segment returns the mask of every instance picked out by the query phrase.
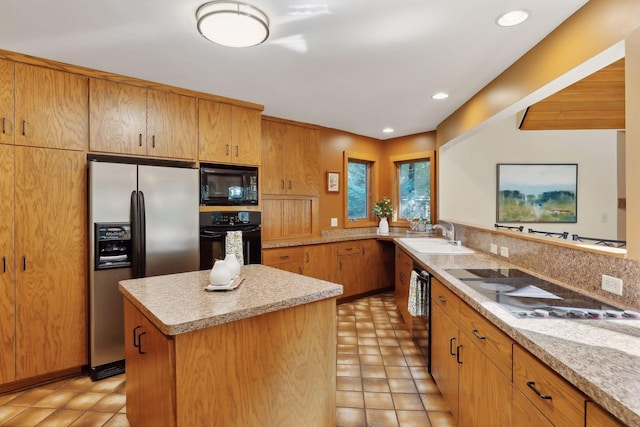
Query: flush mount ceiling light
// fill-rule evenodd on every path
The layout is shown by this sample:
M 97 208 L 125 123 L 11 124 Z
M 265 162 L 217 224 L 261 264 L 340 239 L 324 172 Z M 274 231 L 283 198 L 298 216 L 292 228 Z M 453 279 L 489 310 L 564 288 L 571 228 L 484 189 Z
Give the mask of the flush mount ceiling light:
M 439 92 L 432 95 L 432 99 L 437 100 L 443 100 L 448 98 L 449 96 L 449 94 L 443 92 Z
M 496 19 L 496 23 L 500 26 L 504 27 L 508 27 L 517 25 L 525 21 L 529 16 L 529 11 L 523 9 L 520 10 L 515 10 L 506 12 L 501 15 Z
M 382 130 L 383 133 L 393 133 L 394 131 L 394 129 L 390 127 L 387 127 Z
M 217 44 L 230 47 L 248 47 L 258 45 L 264 42 L 269 37 L 269 20 L 266 14 L 260 10 L 248 4 L 234 1 L 213 1 L 202 5 L 196 10 L 197 27 L 200 34 L 209 40 Z

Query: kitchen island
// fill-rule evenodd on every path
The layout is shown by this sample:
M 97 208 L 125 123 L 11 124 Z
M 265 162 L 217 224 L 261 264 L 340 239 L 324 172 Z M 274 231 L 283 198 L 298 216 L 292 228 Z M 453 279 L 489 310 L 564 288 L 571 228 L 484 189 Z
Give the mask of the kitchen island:
M 119 287 L 125 298 L 125 330 L 127 374 L 127 416 L 132 426 L 146 425 L 273 426 L 293 425 L 322 426 L 335 425 L 336 327 L 336 297 L 342 293 L 342 286 L 260 265 L 242 266 L 245 279 L 236 290 L 208 292 L 204 289 L 209 283 L 209 270 L 121 281 Z

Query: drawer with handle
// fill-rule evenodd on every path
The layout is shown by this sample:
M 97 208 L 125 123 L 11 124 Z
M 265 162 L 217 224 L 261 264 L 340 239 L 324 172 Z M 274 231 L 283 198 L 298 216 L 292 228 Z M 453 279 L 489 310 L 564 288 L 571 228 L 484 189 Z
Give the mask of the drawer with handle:
M 529 401 L 547 418 L 556 426 L 584 426 L 585 420 L 585 406 L 586 398 L 579 390 L 562 378 L 542 362 L 518 345 L 514 345 L 513 356 L 513 382 L 515 387 L 524 394 Z
M 459 319 L 460 298 L 456 295 L 436 279 L 432 277 L 431 282 L 431 296 L 433 303 L 440 307 L 457 326 Z
M 465 303 L 460 303 L 460 330 L 468 336 L 489 359 L 495 364 L 502 374 L 511 380 L 512 378 L 512 351 L 513 341 L 479 313 Z
M 298 262 L 302 262 L 303 258 L 303 252 L 304 252 L 302 247 L 293 247 L 289 248 L 283 248 L 263 250 L 263 265 L 276 265 L 281 263 Z

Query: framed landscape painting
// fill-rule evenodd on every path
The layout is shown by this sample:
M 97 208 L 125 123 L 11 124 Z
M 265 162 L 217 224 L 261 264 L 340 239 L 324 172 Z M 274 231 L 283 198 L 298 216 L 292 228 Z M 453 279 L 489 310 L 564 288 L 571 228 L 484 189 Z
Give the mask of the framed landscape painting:
M 516 223 L 577 223 L 577 164 L 497 164 L 497 222 Z

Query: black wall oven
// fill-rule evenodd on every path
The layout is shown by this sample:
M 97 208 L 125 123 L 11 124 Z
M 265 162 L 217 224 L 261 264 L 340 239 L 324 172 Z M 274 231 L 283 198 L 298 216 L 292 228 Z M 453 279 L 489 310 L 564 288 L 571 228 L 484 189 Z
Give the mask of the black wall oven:
M 203 164 L 200 165 L 200 204 L 207 206 L 253 206 L 258 204 L 258 171 L 257 167 L 240 166 L 219 164 Z
M 226 252 L 227 231 L 242 231 L 242 241 L 244 264 L 261 264 L 261 212 L 235 211 L 233 212 L 200 212 L 200 270 L 211 269 L 216 259 L 224 259 Z

